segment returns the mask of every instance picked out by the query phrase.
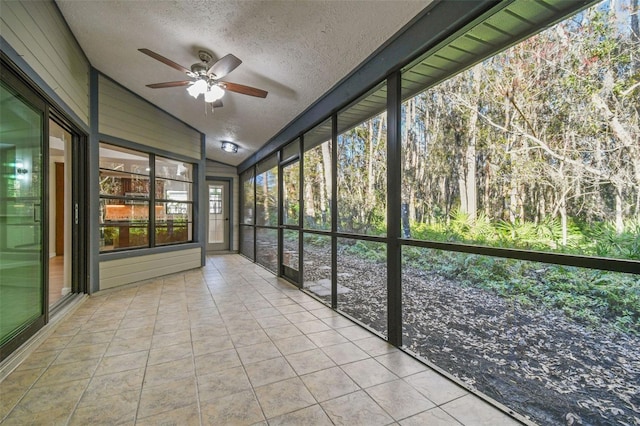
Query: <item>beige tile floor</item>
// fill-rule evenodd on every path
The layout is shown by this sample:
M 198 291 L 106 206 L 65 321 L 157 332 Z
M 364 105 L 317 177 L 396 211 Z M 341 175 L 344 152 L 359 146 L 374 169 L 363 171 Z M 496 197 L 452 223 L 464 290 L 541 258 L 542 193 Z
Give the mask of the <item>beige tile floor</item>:
M 8 425 L 43 424 L 96 425 L 100 424 L 181 425 L 333 425 L 511 425 L 515 421 L 417 361 L 239 255 L 210 256 L 204 268 L 93 295 L 62 323 L 25 361 L 0 384 L 0 423 Z

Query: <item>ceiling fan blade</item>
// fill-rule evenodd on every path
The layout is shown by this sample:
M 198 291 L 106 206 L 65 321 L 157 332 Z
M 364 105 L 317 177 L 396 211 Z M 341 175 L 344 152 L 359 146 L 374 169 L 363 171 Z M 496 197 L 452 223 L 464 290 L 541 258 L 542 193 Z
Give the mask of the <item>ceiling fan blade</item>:
M 219 99 L 211 103 L 212 108 L 219 108 L 223 107 L 223 104 L 221 100 Z
M 177 87 L 184 86 L 188 85 L 192 83 L 192 81 L 176 81 L 172 82 L 168 82 L 151 84 L 146 85 L 147 87 L 152 88 L 162 88 Z
M 167 65 L 175 69 L 186 73 L 190 73 L 190 70 L 152 51 L 143 47 L 142 49 L 137 49 L 141 52 Z
M 243 62 L 232 54 L 228 54 L 220 59 L 211 66 L 207 72 L 207 74 L 214 74 L 216 79 L 222 78 L 239 66 Z
M 263 90 L 248 86 L 227 82 L 221 82 L 224 88 L 229 91 L 247 95 L 257 97 L 266 98 L 268 92 Z

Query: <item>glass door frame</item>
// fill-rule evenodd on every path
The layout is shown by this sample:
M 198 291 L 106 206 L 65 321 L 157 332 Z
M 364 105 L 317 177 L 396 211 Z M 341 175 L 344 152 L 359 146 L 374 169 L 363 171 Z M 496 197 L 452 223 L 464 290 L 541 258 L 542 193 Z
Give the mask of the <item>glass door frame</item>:
M 301 137 L 286 146 L 297 144 L 298 146 L 297 154 L 284 158 L 284 153 L 286 148 L 279 152 L 280 156 L 278 171 L 278 186 L 279 194 L 278 217 L 279 221 L 278 232 L 278 275 L 288 280 L 299 288 L 303 287 L 302 286 L 303 267 L 302 256 L 303 243 L 302 238 L 303 216 L 303 161 L 301 153 L 302 139 Z M 288 224 L 284 223 L 285 210 L 284 205 L 285 196 L 284 183 L 284 169 L 296 163 L 299 165 L 298 182 L 298 220 L 296 225 Z M 284 234 L 287 231 L 293 231 L 298 233 L 298 246 L 297 250 L 298 258 L 298 270 L 296 271 L 285 264 Z
M 71 223 L 64 224 L 69 227 L 71 238 L 71 294 L 86 292 L 86 281 L 88 262 L 87 237 L 87 200 L 88 188 L 87 179 L 83 178 L 87 176 L 87 139 L 85 135 L 52 107 L 48 118 L 71 134 L 71 172 L 72 176 L 71 189 L 71 204 L 72 208 Z M 64 304 L 64 300 L 50 308 L 53 313 L 57 312 Z M 49 147 L 48 142 L 44 145 L 47 149 L 47 156 Z M 54 184 L 50 180 L 48 187 Z
M 39 302 L 41 314 L 34 320 L 27 324 L 0 348 L 0 361 L 4 360 L 48 323 L 51 316 L 66 306 L 63 302 L 50 309 L 48 292 L 49 268 L 49 212 L 50 204 L 48 194 L 49 187 L 52 183 L 49 174 L 49 124 L 51 119 L 72 134 L 72 203 L 73 208 L 71 230 L 72 250 L 71 293 L 76 294 L 88 292 L 88 250 L 89 246 L 88 217 L 88 151 L 88 135 L 69 119 L 39 87 L 4 54 L 0 51 L 0 76 L 3 83 L 16 93 L 26 103 L 41 113 L 42 120 L 41 129 L 41 171 L 42 179 L 40 179 L 41 214 L 40 219 L 41 223 L 40 236 L 42 241 L 40 259 L 42 265 L 40 281 L 41 297 Z

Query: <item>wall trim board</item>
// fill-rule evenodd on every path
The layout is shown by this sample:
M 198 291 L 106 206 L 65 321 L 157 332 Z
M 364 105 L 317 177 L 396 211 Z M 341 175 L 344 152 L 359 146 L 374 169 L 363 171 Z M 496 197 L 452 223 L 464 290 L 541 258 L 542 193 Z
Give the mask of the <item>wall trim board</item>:
M 103 253 L 99 255 L 100 263 L 123 259 L 133 259 L 146 256 L 175 252 L 179 252 L 201 248 L 203 247 L 198 243 L 192 242 L 194 243 L 177 244 L 173 245 L 161 246 L 150 248 L 139 249 L 118 251 L 116 252 Z
M 205 221 L 207 217 L 208 205 L 208 201 L 207 186 L 205 181 L 206 177 L 206 135 L 201 133 L 200 143 L 201 149 L 201 156 L 197 170 L 198 179 L 195 183 L 196 187 L 196 194 L 198 194 L 198 198 L 194 212 L 194 222 L 197 226 L 195 230 L 197 236 L 197 240 L 201 248 L 201 256 L 200 261 L 202 266 L 206 266 L 206 242 L 207 238 Z
M 99 145 L 98 122 L 99 113 L 98 84 L 98 73 L 96 69 L 91 66 L 90 73 L 90 127 L 88 151 L 88 158 L 89 166 L 87 171 L 89 184 L 88 191 L 88 207 L 89 257 L 88 278 L 89 295 L 99 290 L 100 280 L 99 253 L 99 233 L 90 231 L 99 229 L 99 217 L 100 213 L 99 202 Z

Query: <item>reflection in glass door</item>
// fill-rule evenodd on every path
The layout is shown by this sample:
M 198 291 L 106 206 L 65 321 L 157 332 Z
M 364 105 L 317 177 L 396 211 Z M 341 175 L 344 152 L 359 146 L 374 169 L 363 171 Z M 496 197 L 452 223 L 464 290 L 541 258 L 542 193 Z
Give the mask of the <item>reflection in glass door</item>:
M 49 264 L 48 285 L 49 307 L 54 306 L 72 291 L 72 269 L 73 253 L 71 228 L 74 209 L 72 205 L 73 187 L 72 146 L 73 134 L 53 120 L 49 120 L 49 164 L 50 176 L 48 193 L 49 199 Z
M 42 183 L 45 178 L 42 161 L 43 111 L 35 108 L 10 87 L 3 82 L 0 85 L 0 353 L 2 359 L 10 350 L 5 350 L 9 343 L 31 326 L 39 322 L 44 323 L 44 298 L 43 213 Z
M 209 207 L 208 212 L 207 251 L 226 251 L 230 249 L 229 240 L 229 189 L 229 182 L 223 181 L 210 181 L 208 185 Z
M 300 162 L 296 160 L 282 167 L 281 171 L 282 177 L 282 229 L 282 275 L 292 280 L 297 283 L 299 282 L 299 231 L 300 209 Z

